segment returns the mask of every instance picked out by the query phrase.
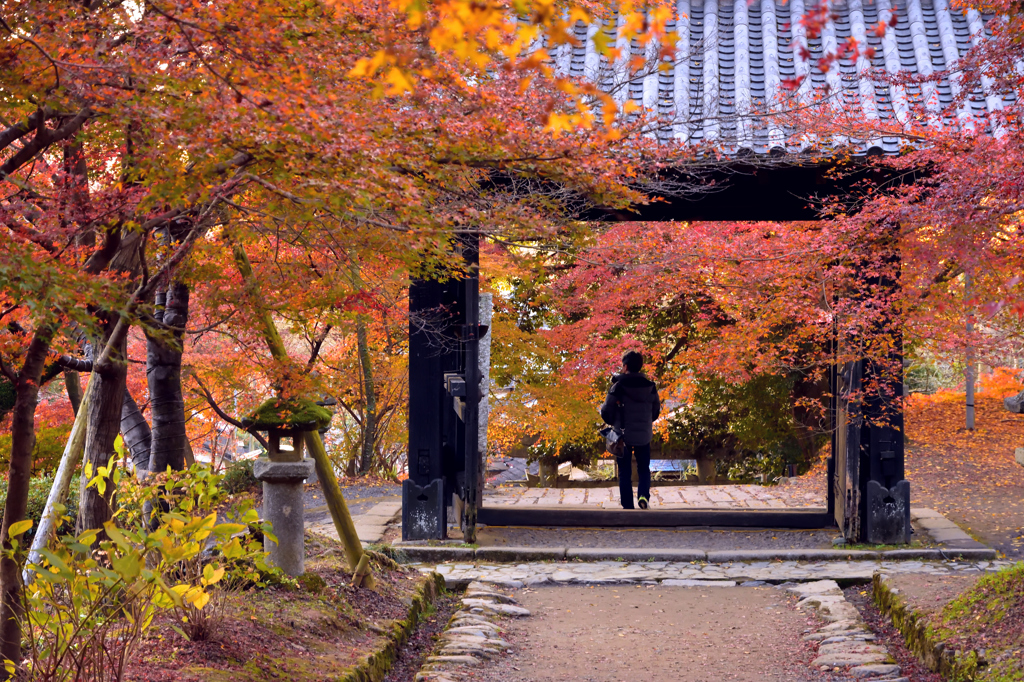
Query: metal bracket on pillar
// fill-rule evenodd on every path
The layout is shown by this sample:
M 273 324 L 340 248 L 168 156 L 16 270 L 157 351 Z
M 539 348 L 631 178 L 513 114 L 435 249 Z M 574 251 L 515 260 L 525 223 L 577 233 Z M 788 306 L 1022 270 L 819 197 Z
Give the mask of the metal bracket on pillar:
M 467 394 L 466 382 L 464 376 L 458 373 L 444 373 L 445 389 L 450 396 L 457 397 L 465 397 Z
M 416 540 L 445 539 L 447 532 L 447 506 L 444 496 L 444 480 L 439 478 L 424 486 L 420 486 L 407 478 L 403 483 L 402 532 L 402 540 Z
M 910 512 L 910 483 L 905 480 L 898 481 L 892 488 L 886 488 L 876 481 L 871 480 L 867 482 L 866 518 L 865 541 L 871 544 L 905 544 L 910 542 L 911 529 Z

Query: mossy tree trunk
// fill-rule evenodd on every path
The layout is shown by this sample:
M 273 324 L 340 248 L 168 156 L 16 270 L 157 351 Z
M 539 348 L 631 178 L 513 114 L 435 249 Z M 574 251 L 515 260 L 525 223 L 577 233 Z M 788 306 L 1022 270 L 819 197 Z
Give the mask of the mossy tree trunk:
M 714 484 L 716 479 L 716 457 L 709 455 L 696 458 L 696 465 L 699 484 Z
M 543 487 L 556 487 L 557 483 L 558 467 L 557 461 L 553 458 L 546 457 L 542 457 L 538 463 L 539 484 Z
M 356 569 L 364 555 L 347 506 L 341 494 L 334 471 L 323 445 L 322 439 L 317 431 L 307 433 L 306 437 L 310 452 L 314 459 L 317 473 L 337 531 L 346 548 L 346 557 L 352 570 Z M 233 256 L 244 283 L 249 302 L 258 313 L 258 320 L 261 324 L 264 338 L 272 357 L 279 363 L 287 363 L 291 362 L 278 331 L 269 312 L 259 306 L 259 288 L 251 264 L 243 247 L 237 243 L 232 243 Z M 374 581 L 372 575 L 365 577 L 362 586 L 372 589 Z
M 373 465 L 374 447 L 376 436 L 377 417 L 376 412 L 376 393 L 372 362 L 367 336 L 367 324 L 365 316 L 359 316 L 356 323 L 357 341 L 357 347 L 362 375 L 365 408 L 362 423 L 360 473 L 369 473 Z

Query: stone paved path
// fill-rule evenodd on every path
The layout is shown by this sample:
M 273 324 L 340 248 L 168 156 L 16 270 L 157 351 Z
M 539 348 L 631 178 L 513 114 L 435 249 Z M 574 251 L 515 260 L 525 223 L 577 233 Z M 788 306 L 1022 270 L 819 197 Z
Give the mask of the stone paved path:
M 373 482 L 366 484 L 360 483 L 344 486 L 342 493 L 354 521 L 359 538 L 365 544 L 381 542 L 387 525 L 399 516 L 401 511 L 401 487 L 396 484 Z M 319 485 L 305 487 L 305 523 L 307 531 L 338 539 L 338 535 L 328 508 L 324 501 Z
M 818 493 L 786 486 L 730 485 L 710 485 L 706 486 L 664 486 L 652 488 L 652 508 L 675 509 L 723 508 L 730 509 L 810 508 L 824 508 L 826 504 L 826 491 L 823 485 Z M 569 505 L 615 509 L 621 508 L 617 487 L 592 488 L 548 488 L 500 487 L 484 491 L 484 505 L 539 506 Z
M 516 564 L 445 564 L 425 566 L 420 569 L 425 572 L 437 570 L 450 585 L 464 585 L 475 580 L 512 587 L 558 584 L 579 584 L 592 585 L 626 583 L 652 584 L 697 583 L 712 581 L 729 581 L 735 583 L 754 581 L 773 582 L 830 580 L 847 581 L 869 581 L 877 570 L 892 574 L 907 573 L 945 574 L 993 572 L 1013 564 L 1009 561 L 896 561 L 858 560 L 813 562 L 786 561 L 728 562 L 724 563 L 603 561 L 593 562 L 532 562 Z

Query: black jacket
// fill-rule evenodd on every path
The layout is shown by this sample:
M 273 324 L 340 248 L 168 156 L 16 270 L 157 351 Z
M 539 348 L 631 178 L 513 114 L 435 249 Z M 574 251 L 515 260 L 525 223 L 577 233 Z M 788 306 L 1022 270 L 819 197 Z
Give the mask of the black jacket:
M 653 436 L 652 423 L 660 415 L 660 401 L 655 383 L 647 379 L 642 373 L 627 373 L 614 376 L 607 397 L 600 410 L 601 417 L 607 424 L 620 426 L 624 432 L 624 443 L 635 446 L 649 444 Z M 621 420 L 617 425 L 617 417 Z

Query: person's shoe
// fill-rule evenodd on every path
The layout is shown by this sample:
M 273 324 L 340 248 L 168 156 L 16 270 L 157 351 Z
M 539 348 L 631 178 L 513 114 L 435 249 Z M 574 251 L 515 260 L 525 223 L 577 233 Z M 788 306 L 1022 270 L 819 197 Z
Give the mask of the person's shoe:
M 642 509 L 648 509 L 648 499 L 645 497 L 639 497 L 638 500 L 638 506 Z

